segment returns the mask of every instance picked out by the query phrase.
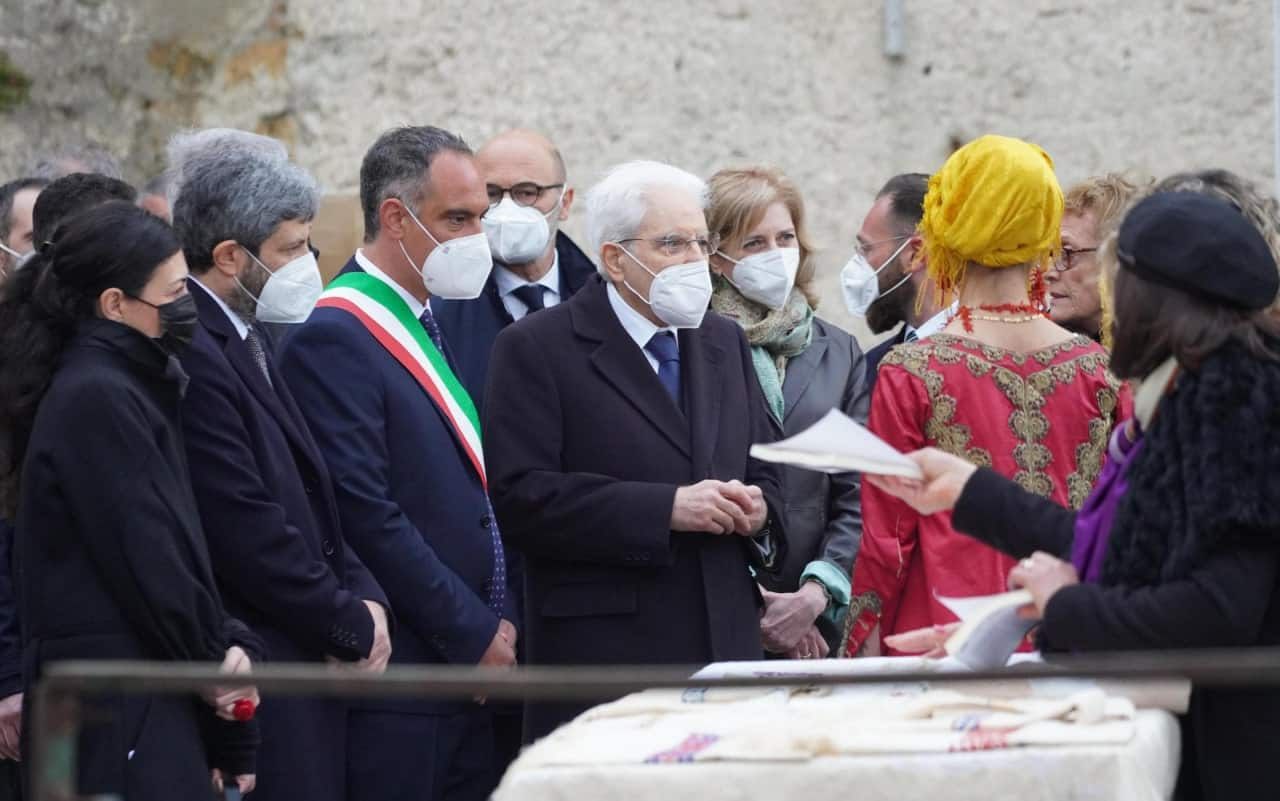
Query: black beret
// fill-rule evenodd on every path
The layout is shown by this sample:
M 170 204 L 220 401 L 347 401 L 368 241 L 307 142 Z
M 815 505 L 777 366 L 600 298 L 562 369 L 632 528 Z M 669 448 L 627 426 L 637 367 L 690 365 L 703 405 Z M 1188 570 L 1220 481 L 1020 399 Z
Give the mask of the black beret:
M 1125 216 L 1118 233 L 1117 256 L 1121 266 L 1148 280 L 1188 292 L 1248 309 L 1263 309 L 1271 304 L 1280 290 L 1280 274 L 1268 244 L 1258 230 L 1234 207 L 1219 199 L 1192 192 L 1180 191 L 1153 194 L 1140 202 Z

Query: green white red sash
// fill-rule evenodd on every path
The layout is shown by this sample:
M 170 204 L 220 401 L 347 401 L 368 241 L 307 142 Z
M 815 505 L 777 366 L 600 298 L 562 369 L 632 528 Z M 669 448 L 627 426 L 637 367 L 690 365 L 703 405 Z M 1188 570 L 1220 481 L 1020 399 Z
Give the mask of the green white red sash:
M 353 315 L 396 360 L 407 370 L 445 415 L 483 483 L 487 486 L 478 416 L 473 401 L 402 297 L 383 281 L 364 272 L 351 272 L 338 276 L 322 294 L 316 306 L 341 309 Z

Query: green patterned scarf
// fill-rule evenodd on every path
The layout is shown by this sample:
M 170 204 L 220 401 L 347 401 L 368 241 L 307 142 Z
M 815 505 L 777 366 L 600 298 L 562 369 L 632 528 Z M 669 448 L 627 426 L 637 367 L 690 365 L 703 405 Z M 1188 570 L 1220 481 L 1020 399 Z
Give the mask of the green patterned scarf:
M 782 309 L 772 310 L 745 297 L 726 279 L 718 274 L 713 276 L 714 291 L 711 303 L 712 310 L 738 323 L 744 330 L 751 348 L 752 361 L 770 411 L 781 424 L 785 413 L 782 387 L 788 360 L 798 355 L 808 348 L 812 340 L 813 311 L 804 295 L 798 289 L 794 289 Z

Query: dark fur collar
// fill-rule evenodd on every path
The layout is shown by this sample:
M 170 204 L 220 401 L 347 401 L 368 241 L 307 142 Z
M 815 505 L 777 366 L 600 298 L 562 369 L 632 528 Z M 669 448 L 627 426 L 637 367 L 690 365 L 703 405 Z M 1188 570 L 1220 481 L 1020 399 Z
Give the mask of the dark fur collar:
M 1128 489 L 1117 510 L 1101 583 L 1109 585 L 1145 586 L 1183 578 L 1211 552 L 1225 546 L 1280 547 L 1280 362 L 1261 360 L 1249 354 L 1241 344 L 1231 342 L 1212 354 L 1197 371 L 1184 370 L 1172 391 L 1161 401 L 1151 428 L 1142 441 L 1142 449 L 1127 472 Z

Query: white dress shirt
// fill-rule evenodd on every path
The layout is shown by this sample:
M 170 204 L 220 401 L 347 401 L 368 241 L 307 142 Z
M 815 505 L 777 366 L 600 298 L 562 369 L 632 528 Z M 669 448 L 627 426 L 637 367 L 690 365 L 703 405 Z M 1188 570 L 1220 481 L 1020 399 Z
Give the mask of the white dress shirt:
M 515 290 L 530 283 L 508 268 L 495 262 L 493 266 L 493 272 L 497 288 L 505 308 L 514 320 L 519 320 L 528 314 L 529 309 L 522 300 L 513 294 Z M 551 308 L 561 302 L 558 260 L 558 253 L 554 253 L 552 265 L 546 274 L 533 284 L 544 287 L 543 296 L 544 308 Z
M 946 309 L 942 310 L 926 321 L 918 328 L 913 328 L 908 324 L 905 331 L 909 333 L 914 330 L 917 339 L 923 339 L 941 331 L 958 310 L 958 301 Z
M 420 318 L 427 307 L 420 301 L 382 271 L 365 256 L 362 249 L 358 249 L 355 254 L 355 258 L 359 266 L 366 272 L 387 284 L 404 300 L 415 318 Z
M 190 279 L 212 298 L 215 302 L 224 312 L 232 323 L 236 330 L 242 340 L 246 339 L 249 331 L 249 327 L 243 319 L 235 312 L 214 292 L 206 286 L 194 275 L 189 275 Z
M 614 312 L 625 331 L 640 349 L 656 374 L 659 369 L 659 360 L 645 348 L 651 338 L 660 331 L 668 331 L 677 334 L 676 329 L 670 326 L 660 327 L 629 306 L 622 297 L 614 284 L 610 282 L 607 287 L 608 299 Z M 679 343 L 678 334 L 676 340 L 678 353 Z

